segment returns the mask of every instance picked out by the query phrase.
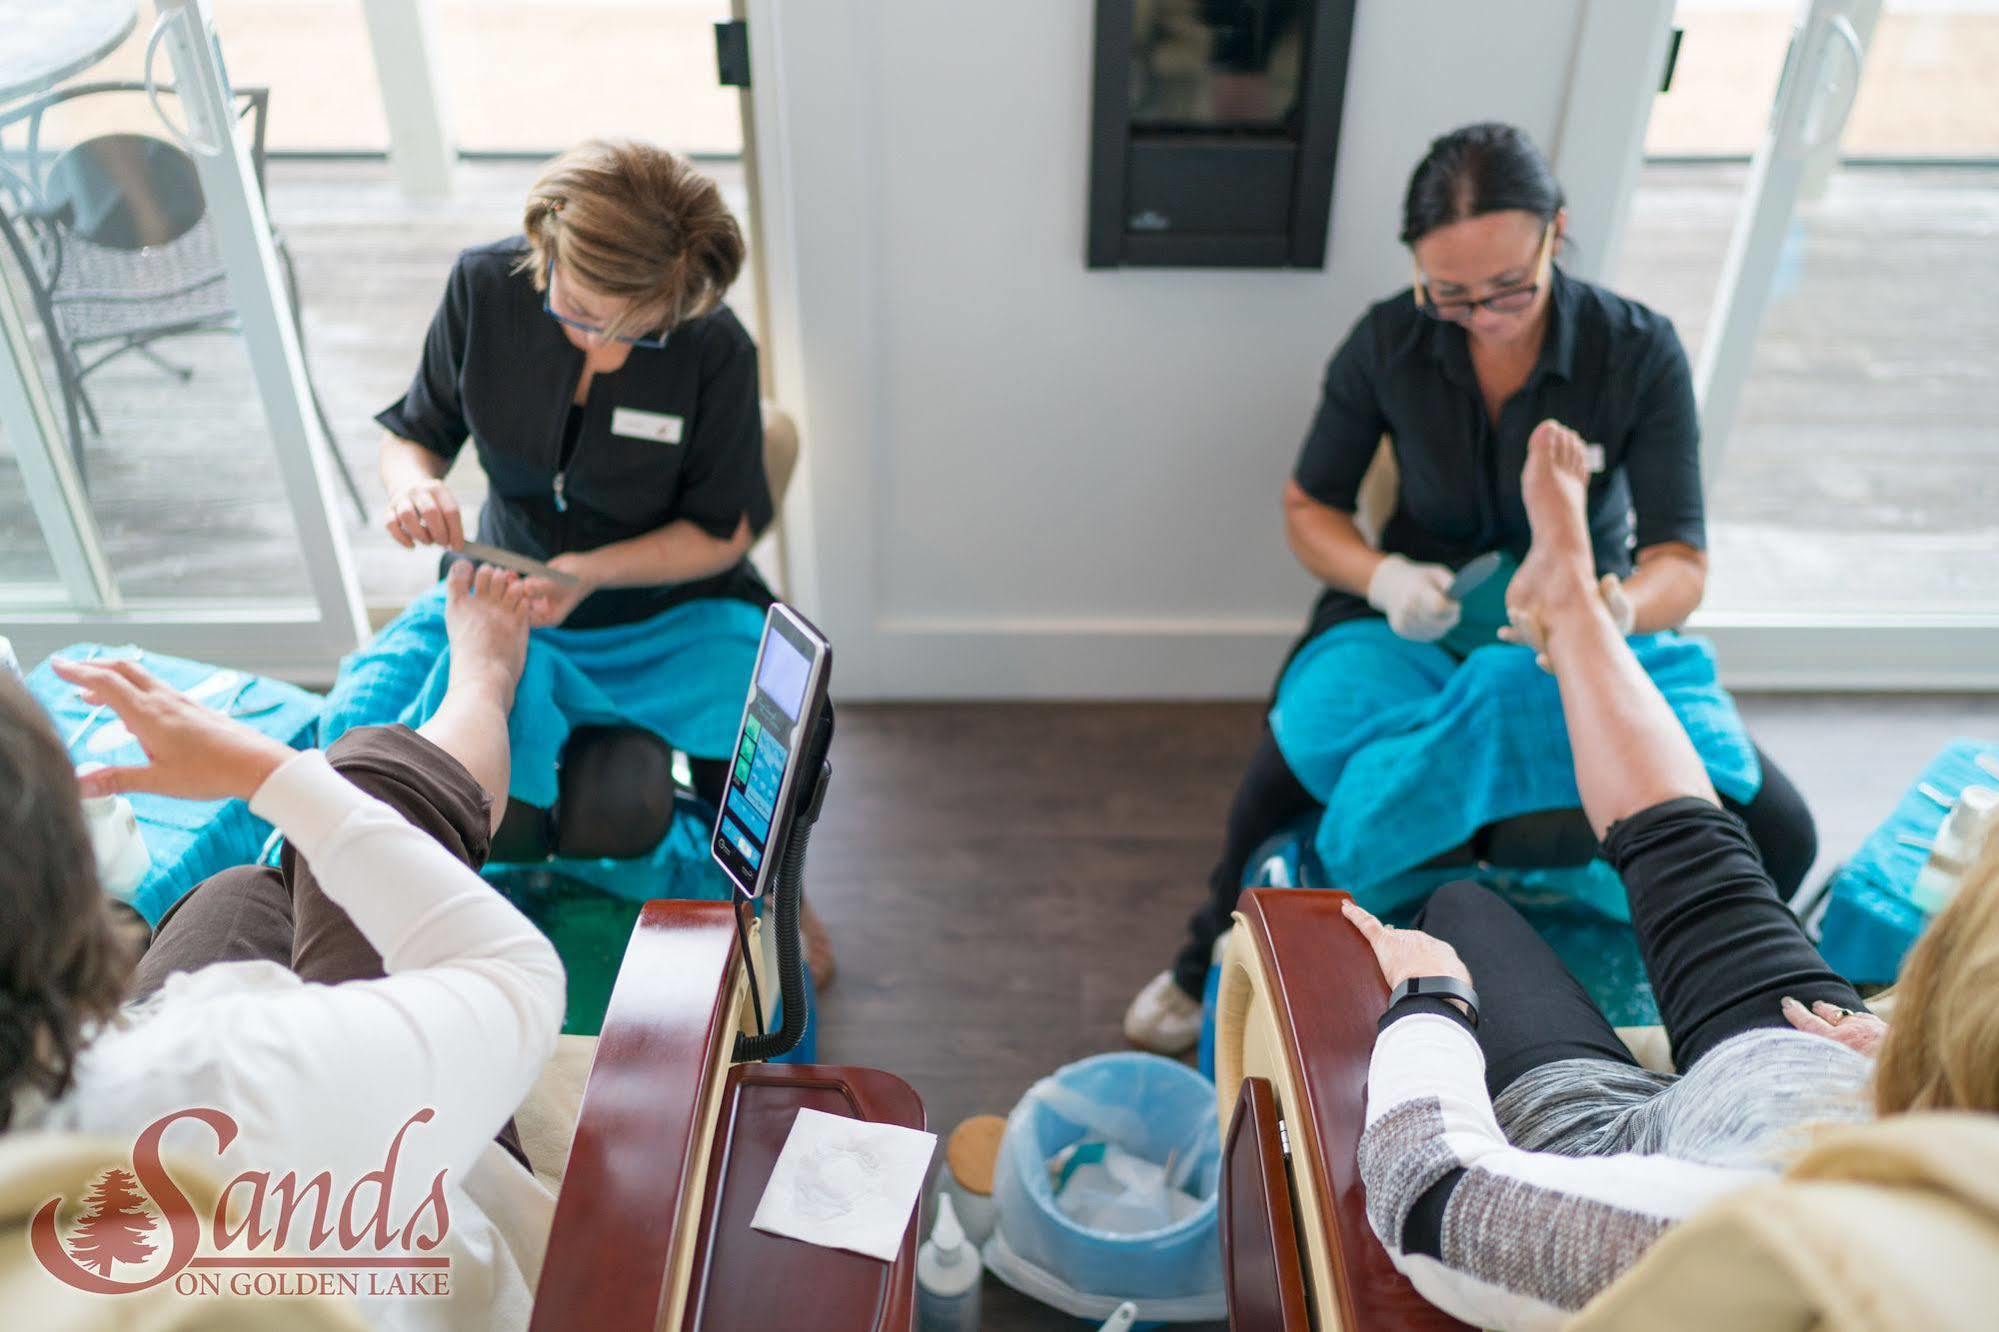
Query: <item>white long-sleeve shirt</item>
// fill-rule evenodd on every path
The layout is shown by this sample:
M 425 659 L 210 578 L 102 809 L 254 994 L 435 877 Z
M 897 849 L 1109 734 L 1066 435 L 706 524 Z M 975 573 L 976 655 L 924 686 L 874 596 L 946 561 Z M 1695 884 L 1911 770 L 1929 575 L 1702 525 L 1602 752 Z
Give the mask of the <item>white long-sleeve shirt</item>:
M 188 1121 L 169 1129 L 163 1147 L 216 1165 L 223 1180 L 244 1171 L 295 1172 L 301 1183 L 326 1170 L 334 1183 L 334 1218 L 352 1183 L 383 1167 L 396 1133 L 421 1109 L 435 1114 L 402 1134 L 388 1216 L 398 1229 L 419 1210 L 441 1170 L 450 1220 L 444 1244 L 420 1256 L 449 1256 L 451 1298 L 364 1297 L 362 1309 L 381 1327 L 487 1329 L 525 1326 L 553 1203 L 547 1189 L 493 1142 L 554 1048 L 564 1012 L 564 971 L 549 940 L 473 871 L 426 834 L 339 776 L 320 753 L 307 751 L 286 762 L 257 792 L 250 807 L 279 828 L 384 961 L 384 978 L 312 985 L 273 962 L 227 962 L 177 975 L 95 1036 L 77 1061 L 73 1089 L 19 1126 L 134 1136 L 162 1116 L 193 1107 L 216 1107 L 235 1119 L 241 1134 L 218 1158 L 214 1133 Z M 418 1235 L 435 1229 L 434 1219 L 416 1223 Z M 382 1253 L 411 1256 L 394 1241 Z M 336 1241 L 316 1253 L 344 1253 Z M 296 1223 L 290 1248 L 303 1248 Z
M 1715 1047 L 1685 1080 L 1662 1079 L 1648 1094 L 1660 1101 L 1624 1117 L 1634 1131 L 1649 1108 L 1667 1122 L 1662 1152 L 1575 1156 L 1516 1148 L 1503 1131 L 1486 1087 L 1484 1055 L 1468 1027 L 1440 1013 L 1414 1012 L 1388 1023 L 1377 1039 L 1369 1069 L 1366 1122 L 1358 1153 L 1371 1226 L 1396 1265 L 1428 1301 L 1471 1325 L 1514 1332 L 1554 1330 L 1637 1261 L 1666 1230 L 1710 1202 L 1769 1176 L 1777 1163 L 1742 1145 L 1769 1147 L 1798 1124 L 1832 1118 L 1863 1118 L 1865 1109 L 1850 1093 L 1865 1081 L 1867 1061 L 1828 1041 L 1794 1032 L 1762 1030 L 1740 1034 Z M 1410 1217 L 1424 1195 L 1460 1171 L 1430 1232 L 1435 1252 L 1408 1252 Z M 1556 1077 L 1609 1079 L 1622 1068 L 1607 1061 L 1578 1060 Z M 1694 1159 L 1706 1139 L 1720 1145 L 1725 1165 Z M 1803 1094 L 1783 1093 L 1803 1080 Z M 1659 1134 L 1633 1132 L 1639 1142 Z

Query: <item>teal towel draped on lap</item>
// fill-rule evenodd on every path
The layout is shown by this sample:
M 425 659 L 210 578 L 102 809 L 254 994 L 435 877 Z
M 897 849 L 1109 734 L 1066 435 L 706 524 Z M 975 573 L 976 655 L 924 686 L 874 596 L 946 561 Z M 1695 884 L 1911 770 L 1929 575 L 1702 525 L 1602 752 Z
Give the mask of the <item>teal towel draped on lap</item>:
M 1517 815 L 1580 806 L 1558 686 L 1526 648 L 1500 644 L 1477 647 L 1461 660 L 1442 646 L 1402 640 L 1380 619 L 1337 624 L 1302 647 L 1283 673 L 1269 720 L 1278 746 L 1303 786 L 1326 806 L 1315 844 L 1333 885 L 1355 891 L 1371 887 L 1464 843 L 1482 826 Z M 1760 764 L 1732 700 L 1720 684 L 1711 647 L 1701 639 L 1668 633 L 1631 638 L 1632 649 L 1687 731 L 1721 794 L 1743 803 L 1754 797 L 1763 782 Z
M 632 624 L 580 630 L 534 630 L 509 724 L 512 753 L 511 798 L 546 809 L 557 800 L 556 762 L 571 731 L 580 726 L 624 724 L 654 732 L 676 749 L 696 758 L 723 758 L 732 752 L 766 613 L 755 605 L 729 598 L 691 601 Z M 321 744 L 328 745 L 354 726 L 399 722 L 416 727 L 432 715 L 443 698 L 450 669 L 442 585 L 419 598 L 368 645 L 345 660 L 321 721 Z
M 153 926 L 203 879 L 228 868 L 253 861 L 272 830 L 243 800 L 189 800 L 135 792 L 128 797 L 153 864 L 129 898 L 130 904 Z M 296 686 L 196 661 L 105 644 L 77 643 L 53 655 L 71 661 L 133 660 L 162 682 L 191 695 L 208 706 L 296 749 L 312 745 L 320 698 Z M 127 767 L 145 762 L 143 750 L 113 713 L 89 704 L 44 661 L 26 677 L 30 691 L 45 707 L 59 735 L 72 740 L 72 759 Z

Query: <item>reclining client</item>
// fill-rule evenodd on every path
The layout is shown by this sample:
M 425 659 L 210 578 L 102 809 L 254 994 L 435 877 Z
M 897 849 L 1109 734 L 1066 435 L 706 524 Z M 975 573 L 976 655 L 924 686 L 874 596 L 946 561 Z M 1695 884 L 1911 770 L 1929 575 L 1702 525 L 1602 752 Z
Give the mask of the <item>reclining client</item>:
M 1556 1328 L 1634 1265 L 1665 1232 L 1709 1203 L 1774 1173 L 1803 1151 L 1810 1127 L 1927 1110 L 1999 1111 L 1999 1010 L 1989 989 L 1999 944 L 1999 845 L 1991 849 L 1915 947 L 1905 967 L 1892 1030 L 1825 964 L 1778 893 L 1741 820 L 1720 806 L 1696 750 L 1627 645 L 1597 588 L 1585 504 L 1589 476 L 1582 439 L 1567 430 L 1534 439 L 1520 483 L 1534 539 L 1507 595 L 1514 636 L 1538 649 L 1558 680 L 1585 811 L 1628 891 L 1631 919 L 1680 1073 L 1676 1078 L 1643 1070 L 1547 944 L 1502 898 L 1467 882 L 1439 889 L 1410 929 L 1389 929 L 1349 901 L 1344 910 L 1370 942 L 1392 994 L 1372 1056 L 1359 1158 L 1371 1225 L 1395 1262 L 1424 1296 L 1459 1319 L 1497 1329 Z
M 445 1231 L 431 1256 L 449 1258 L 449 1298 L 363 1298 L 362 1311 L 382 1328 L 525 1328 L 554 1200 L 528 1169 L 510 1120 L 552 1051 L 564 1012 L 564 971 L 549 941 L 476 873 L 505 800 L 510 759 L 504 725 L 528 639 L 529 596 L 513 575 L 459 564 L 446 582 L 452 680 L 440 705 L 424 726 L 356 728 L 324 752 L 298 752 L 192 702 L 130 662 L 55 665 L 58 674 L 119 715 L 146 752 L 146 766 L 95 771 L 82 778 L 83 795 L 139 790 L 195 799 L 242 798 L 285 835 L 281 867 L 242 866 L 211 877 L 172 907 L 135 966 L 98 883 L 71 759 L 37 702 L 0 672 L 0 1111 L 6 1133 L 85 1132 L 127 1143 L 163 1117 L 213 1107 L 238 1126 L 216 1174 L 331 1175 L 334 1212 L 400 1138 L 388 1209 L 400 1227 L 441 1174 L 447 1214 L 416 1229 Z M 217 1160 L 217 1135 L 203 1124 L 173 1122 L 162 1146 L 200 1161 Z

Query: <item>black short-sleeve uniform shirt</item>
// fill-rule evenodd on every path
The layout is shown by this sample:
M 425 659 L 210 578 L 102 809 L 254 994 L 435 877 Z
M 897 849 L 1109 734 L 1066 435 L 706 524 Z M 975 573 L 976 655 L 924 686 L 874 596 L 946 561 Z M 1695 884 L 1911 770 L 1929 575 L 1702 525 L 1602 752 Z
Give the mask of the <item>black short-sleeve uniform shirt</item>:
M 1492 549 L 1524 557 L 1532 537 L 1519 487 L 1529 435 L 1542 420 L 1554 417 L 1604 449 L 1604 470 L 1591 479 L 1587 506 L 1599 573 L 1629 574 L 1634 551 L 1669 541 L 1705 548 L 1697 413 L 1685 353 L 1669 320 L 1640 304 L 1557 271 L 1553 272 L 1549 328 L 1537 363 L 1522 388 L 1505 403 L 1497 426 L 1490 419 L 1473 370 L 1465 329 L 1421 314 L 1409 290 L 1370 308 L 1329 363 L 1320 407 L 1299 456 L 1293 477 L 1306 495 L 1351 514 L 1362 478 L 1384 434 L 1391 437 L 1401 479 L 1397 505 L 1382 534 L 1383 551 L 1455 568 Z M 1375 614 L 1363 598 L 1328 588 L 1314 609 L 1306 638 L 1334 624 Z
M 477 527 L 480 540 L 538 558 L 590 550 L 688 519 L 715 538 L 728 539 L 746 518 L 753 533 L 768 527 L 773 511 L 764 465 L 756 347 L 727 306 L 674 328 L 663 348 L 633 347 L 620 370 L 594 376 L 584 405 L 571 407 L 585 357 L 548 314 L 529 274 L 514 271 L 527 243 L 518 236 L 461 253 L 427 335 L 421 364 L 406 394 L 375 418 L 385 428 L 450 460 L 470 437 L 491 487 Z M 768 604 L 771 595 L 746 559 L 718 575 L 686 584 L 599 590 L 575 608 L 564 627 L 586 628 L 633 622 L 695 598 L 723 596 Z

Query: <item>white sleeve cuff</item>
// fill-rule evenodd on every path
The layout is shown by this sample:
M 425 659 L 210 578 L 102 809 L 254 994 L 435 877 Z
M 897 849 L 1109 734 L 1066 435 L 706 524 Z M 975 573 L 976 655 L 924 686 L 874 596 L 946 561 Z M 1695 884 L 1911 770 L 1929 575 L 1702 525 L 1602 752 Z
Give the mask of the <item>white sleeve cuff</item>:
M 1451 1106 L 1484 1108 L 1482 1114 L 1472 1111 L 1480 1120 L 1491 1120 L 1490 1102 L 1485 1086 L 1485 1058 L 1476 1038 L 1464 1025 L 1440 1014 L 1415 1012 L 1394 1021 L 1379 1033 L 1370 1063 L 1366 1119 L 1368 1125 L 1399 1104 L 1435 1095 Z
M 299 853 L 310 859 L 347 817 L 368 802 L 369 797 L 338 774 L 319 749 L 298 752 L 271 774 L 250 799 L 251 812 L 276 826 Z

